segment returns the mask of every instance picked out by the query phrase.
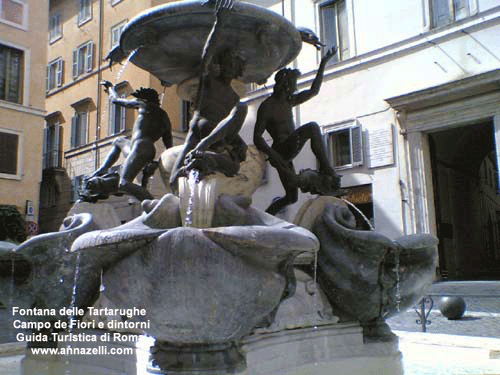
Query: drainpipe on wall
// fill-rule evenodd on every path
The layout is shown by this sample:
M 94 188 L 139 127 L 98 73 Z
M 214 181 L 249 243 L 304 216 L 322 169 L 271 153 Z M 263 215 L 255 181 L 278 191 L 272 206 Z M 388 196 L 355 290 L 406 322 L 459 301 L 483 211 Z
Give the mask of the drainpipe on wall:
M 98 44 L 97 49 L 98 53 L 97 60 L 97 68 L 98 70 L 96 87 L 97 91 L 96 116 L 95 143 L 95 170 L 99 168 L 100 162 L 98 142 L 100 138 L 101 122 L 101 102 L 102 96 L 100 84 L 102 78 L 101 63 L 103 59 L 103 45 L 102 40 L 103 36 L 104 8 L 103 0 L 99 0 L 99 19 Z

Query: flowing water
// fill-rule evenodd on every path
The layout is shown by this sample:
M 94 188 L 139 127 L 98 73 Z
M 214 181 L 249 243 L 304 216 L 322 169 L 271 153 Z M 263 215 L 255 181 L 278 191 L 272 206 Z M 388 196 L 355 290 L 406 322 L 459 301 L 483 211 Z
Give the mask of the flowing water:
M 103 282 L 103 271 L 101 268 L 100 279 L 100 286 L 99 290 L 101 293 L 105 291 L 106 289 L 106 288 Z
M 314 274 L 313 278 L 314 286 L 314 310 L 318 315 L 319 317 L 323 316 L 320 308 L 319 297 L 319 290 L 317 282 L 317 277 L 318 257 L 318 251 L 316 251 L 314 255 Z M 317 329 L 316 325 L 312 328 Z
M 398 247 L 395 252 L 395 264 L 396 284 L 396 291 L 395 296 L 397 311 L 400 312 L 401 295 L 400 282 L 400 250 Z
M 374 228 L 370 221 L 369 220 L 363 213 L 362 211 L 357 208 L 354 204 L 345 199 L 342 199 L 342 201 L 348 205 L 351 208 L 356 211 L 356 212 L 365 222 L 368 226 L 370 230 L 374 230 Z
M 163 102 L 165 95 L 166 87 L 165 85 L 163 91 L 160 95 L 160 106 L 163 106 Z
M 73 282 L 72 295 L 70 309 L 71 307 L 72 315 L 70 316 L 70 320 L 73 320 L 75 317 L 73 312 L 75 311 L 77 294 L 77 284 L 79 276 L 80 270 L 80 257 L 81 253 L 79 251 L 76 258 L 75 266 Z M 73 333 L 73 328 L 70 328 L 70 333 Z
M 125 71 L 131 59 L 136 55 L 140 48 L 141 47 L 139 47 L 135 49 L 130 53 L 120 69 L 116 77 L 116 82 L 119 82 Z
M 193 226 L 193 215 L 194 203 L 195 197 L 197 193 L 197 189 L 199 182 L 199 171 L 194 169 L 189 172 L 188 180 L 189 192 L 189 197 L 188 204 L 186 212 L 185 226 Z

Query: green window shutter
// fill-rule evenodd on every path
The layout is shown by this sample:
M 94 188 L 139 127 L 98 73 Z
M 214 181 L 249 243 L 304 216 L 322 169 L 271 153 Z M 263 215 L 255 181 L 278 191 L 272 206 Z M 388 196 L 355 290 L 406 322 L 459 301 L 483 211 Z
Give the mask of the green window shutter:
M 43 169 L 47 169 L 48 167 L 48 159 L 47 155 L 48 151 L 48 123 L 45 128 L 43 130 L 43 148 L 42 167 Z
M 352 162 L 353 166 L 363 165 L 363 152 L 362 131 L 361 126 L 358 125 L 351 128 L 351 146 Z
M 60 58 L 57 62 L 56 71 L 56 85 L 57 87 L 61 87 L 63 83 L 63 73 L 64 61 L 61 59 Z
M 93 57 L 94 53 L 93 52 L 94 50 L 94 46 L 93 42 L 89 42 L 87 45 L 86 56 L 86 70 L 87 72 L 91 72 L 93 68 Z
M 77 117 L 76 115 L 72 117 L 71 122 L 71 147 L 73 148 L 77 147 L 77 135 L 78 137 L 77 130 Z
M 73 55 L 72 60 L 72 75 L 73 79 L 76 79 L 78 76 L 78 50 L 73 50 L 72 55 Z

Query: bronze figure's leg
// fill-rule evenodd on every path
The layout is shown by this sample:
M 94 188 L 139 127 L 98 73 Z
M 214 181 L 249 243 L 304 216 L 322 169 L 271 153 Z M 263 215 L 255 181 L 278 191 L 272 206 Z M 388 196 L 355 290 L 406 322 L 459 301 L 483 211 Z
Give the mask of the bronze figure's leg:
M 318 124 L 314 122 L 310 122 L 298 128 L 295 133 L 299 135 L 300 139 L 303 141 L 302 145 L 310 138 L 310 142 L 311 148 L 318 161 L 320 166 L 319 171 L 321 173 L 334 175 L 335 177 L 336 174 L 332 167 L 331 167 L 323 144 L 321 132 Z
M 185 174 L 185 170 L 184 165 L 186 155 L 192 150 L 193 150 L 200 140 L 200 128 L 199 124 L 201 120 L 199 112 L 195 112 L 192 119 L 190 123 L 189 131 L 186 137 L 186 141 L 182 150 L 177 157 L 176 161 L 172 170 L 170 178 L 170 183 L 172 191 L 177 191 L 177 182 L 178 178 Z
M 298 198 L 298 188 L 295 182 L 295 178 L 290 178 L 291 174 L 295 174 L 294 166 L 293 166 L 292 162 L 289 162 L 289 168 L 288 170 L 280 168 L 277 168 L 278 173 L 282 184 L 285 190 L 285 196 L 278 199 L 269 206 L 266 211 L 268 213 L 274 215 L 280 211 L 280 210 L 288 205 L 296 202 Z
M 245 104 L 240 103 L 233 108 L 228 116 L 224 119 L 202 140 L 199 143 L 195 148 L 196 151 L 204 151 L 209 149 L 214 144 L 222 141 L 231 139 L 237 136 L 242 126 L 247 114 L 248 110 Z
M 121 152 L 125 158 L 129 155 L 130 151 L 130 140 L 124 137 L 119 137 L 113 141 L 113 145 L 111 150 L 107 156 L 104 162 L 89 178 L 100 176 L 102 176 L 107 173 L 110 167 L 114 165 L 119 158 Z
M 146 164 L 154 159 L 155 151 L 154 143 L 148 140 L 136 140 L 133 145 L 130 153 L 124 163 L 119 183 L 119 190 L 126 192 L 131 194 L 141 201 L 145 199 L 153 199 L 152 195 L 140 186 L 135 184 L 132 182 L 141 170 Z

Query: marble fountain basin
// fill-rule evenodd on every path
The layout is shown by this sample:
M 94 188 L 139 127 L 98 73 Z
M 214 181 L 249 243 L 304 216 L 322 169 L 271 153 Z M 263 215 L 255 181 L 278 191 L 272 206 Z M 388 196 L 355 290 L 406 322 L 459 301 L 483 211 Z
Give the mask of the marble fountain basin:
M 178 94 L 187 99 L 196 88 L 200 72 L 200 59 L 206 40 L 214 22 L 214 7 L 206 4 L 206 1 L 188 0 L 172 2 L 154 7 L 137 15 L 129 21 L 121 35 L 119 46 L 112 50 L 108 56 L 111 62 L 119 62 L 128 58 L 135 65 L 151 73 L 167 85 L 178 84 Z M 230 11 L 224 14 L 224 23 L 219 40 L 220 48 L 229 47 L 245 62 L 245 69 L 239 80 L 245 83 L 255 82 L 262 84 L 276 71 L 290 63 L 300 53 L 302 42 L 300 33 L 290 21 L 274 12 L 260 6 L 236 1 Z
M 72 245 L 71 252 L 78 252 L 101 263 L 104 270 L 102 281 L 105 296 L 119 308 L 132 308 L 145 309 L 147 315 L 133 318 L 150 323 L 146 333 L 161 341 L 176 345 L 208 345 L 236 341 L 247 335 L 276 309 L 289 290 L 289 285 L 293 284 L 291 267 L 296 256 L 302 252 L 314 253 L 320 248 L 316 237 L 308 230 L 283 221 L 249 206 L 250 199 L 221 196 L 216 202 L 214 214 L 214 228 L 182 227 L 179 211 L 179 198 L 169 193 L 159 201 L 146 203 L 143 215 L 124 225 L 110 229 L 89 232 L 78 237 Z
M 320 216 L 308 226 L 320 241 L 320 250 L 318 254 L 318 280 L 336 314 L 343 320 L 359 321 L 364 324 L 384 319 L 410 308 L 426 293 L 435 278 L 438 258 L 438 238 L 429 234 L 413 234 L 391 239 L 376 231 L 356 229 L 355 216 L 342 200 L 331 197 L 323 197 L 312 201 L 309 210 L 315 212 L 321 212 Z

